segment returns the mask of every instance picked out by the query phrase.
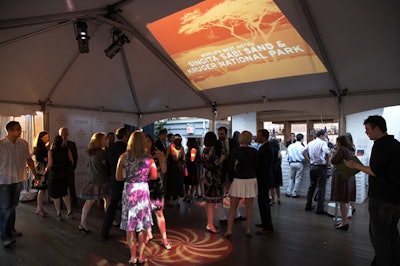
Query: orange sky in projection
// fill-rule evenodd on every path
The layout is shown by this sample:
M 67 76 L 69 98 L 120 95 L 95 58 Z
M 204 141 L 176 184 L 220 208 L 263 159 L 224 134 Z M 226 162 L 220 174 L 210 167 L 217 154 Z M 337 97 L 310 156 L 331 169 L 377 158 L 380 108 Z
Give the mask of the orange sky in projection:
M 204 30 L 188 35 L 178 33 L 179 29 L 181 26 L 181 19 L 185 13 L 192 12 L 197 9 L 202 13 L 203 13 L 218 4 L 224 2 L 224 0 L 216 0 L 214 1 L 205 1 L 196 5 L 178 12 L 147 25 L 147 26 L 152 33 L 162 45 L 165 50 L 171 55 L 172 55 L 198 47 L 204 46 L 213 42 L 219 42 L 232 37 L 231 33 L 226 29 L 215 27 L 212 28 L 214 36 L 215 35 L 219 37 L 216 39 L 212 39 L 206 38 L 210 31 Z M 283 15 L 283 13 L 269 15 L 264 17 L 264 21 L 267 25 L 270 22 Z M 239 35 L 248 33 L 248 30 L 244 28 L 237 28 L 236 31 Z M 280 22 L 280 25 L 289 24 L 289 22 L 286 18 Z

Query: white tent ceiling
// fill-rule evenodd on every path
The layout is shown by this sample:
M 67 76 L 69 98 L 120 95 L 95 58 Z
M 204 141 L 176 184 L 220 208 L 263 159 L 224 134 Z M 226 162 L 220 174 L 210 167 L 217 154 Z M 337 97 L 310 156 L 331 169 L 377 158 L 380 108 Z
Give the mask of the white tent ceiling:
M 0 114 L 24 113 L 45 107 L 48 111 L 55 107 L 119 112 L 137 115 L 143 125 L 162 118 L 184 116 L 213 117 L 213 103 L 219 118 L 254 110 L 271 121 L 310 119 L 334 119 L 338 117 L 338 94 L 342 95 L 343 115 L 384 106 L 398 105 L 400 101 L 400 1 L 394 0 L 324 0 L 276 0 L 275 2 L 301 35 L 313 49 L 327 68 L 327 73 L 296 76 L 234 85 L 199 91 L 188 80 L 147 29 L 147 24 L 201 2 L 193 0 L 130 0 L 82 0 L 21 0 L 17 1 L 0 1 Z M 131 41 L 111 60 L 102 51 L 112 43 L 111 31 L 114 26 L 120 28 Z M 74 22 L 81 17 L 88 23 L 90 53 L 80 53 L 75 39 Z

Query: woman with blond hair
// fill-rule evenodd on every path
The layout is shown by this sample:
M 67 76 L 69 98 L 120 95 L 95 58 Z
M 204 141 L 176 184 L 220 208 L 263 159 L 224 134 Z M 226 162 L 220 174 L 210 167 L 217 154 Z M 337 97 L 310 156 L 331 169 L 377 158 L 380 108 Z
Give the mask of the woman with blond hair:
M 107 138 L 105 132 L 97 132 L 92 135 L 87 151 L 89 157 L 87 178 L 81 190 L 80 197 L 81 199 L 86 200 L 82 209 L 81 222 L 79 226 L 79 231 L 86 233 L 91 233 L 87 226 L 87 217 L 93 204 L 97 200 L 104 199 L 105 205 L 105 210 L 107 209 L 111 193 L 110 186 L 110 182 L 108 177 L 108 173 L 106 165 L 105 150 L 107 143 Z
M 127 152 L 121 155 L 118 162 L 116 172 L 116 179 L 119 181 L 125 181 L 122 199 L 122 211 L 120 228 L 126 231 L 126 237 L 129 247 L 131 255 L 128 265 L 133 265 L 137 263 L 142 264 L 147 261 L 144 257 L 145 240 L 147 236 L 147 230 L 151 229 L 153 223 L 152 216 L 152 212 L 148 182 L 149 179 L 157 179 L 158 175 L 156 166 L 153 158 L 150 158 L 146 151 L 146 145 L 144 132 L 136 131 L 130 137 L 127 146 Z
M 253 211 L 254 199 L 257 195 L 257 187 L 256 172 L 255 172 L 257 164 L 257 150 L 250 146 L 252 139 L 252 134 L 248 131 L 244 131 L 239 135 L 240 147 L 234 150 L 229 161 L 228 170 L 234 172 L 234 178 L 229 190 L 230 200 L 230 207 L 228 217 L 228 225 L 225 237 L 229 238 L 232 233 L 232 229 L 235 216 L 238 205 L 241 198 L 245 198 L 246 214 L 247 218 L 246 225 L 246 236 L 251 238 L 251 228 L 253 220 Z

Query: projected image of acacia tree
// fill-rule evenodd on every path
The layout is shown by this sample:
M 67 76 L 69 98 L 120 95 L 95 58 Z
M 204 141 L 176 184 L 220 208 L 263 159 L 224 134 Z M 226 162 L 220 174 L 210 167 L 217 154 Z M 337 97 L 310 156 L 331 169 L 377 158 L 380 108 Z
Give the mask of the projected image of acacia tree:
M 242 1 L 228 0 L 216 5 L 203 13 L 198 9 L 185 14 L 181 19 L 181 27 L 178 32 L 181 34 L 190 35 L 205 30 L 209 31 L 208 38 L 213 39 L 219 38 L 214 32 L 215 27 L 225 29 L 234 37 L 242 41 L 249 42 L 255 42 L 257 38 L 261 38 L 264 42 L 268 42 L 268 37 L 275 29 L 281 20 L 286 18 L 272 0 L 246 0 Z M 264 17 L 268 15 L 275 18 L 266 24 Z M 266 34 L 262 29 L 262 27 L 269 30 Z M 243 34 L 243 31 L 247 31 L 249 34 Z M 276 18 L 271 15 L 280 15 Z

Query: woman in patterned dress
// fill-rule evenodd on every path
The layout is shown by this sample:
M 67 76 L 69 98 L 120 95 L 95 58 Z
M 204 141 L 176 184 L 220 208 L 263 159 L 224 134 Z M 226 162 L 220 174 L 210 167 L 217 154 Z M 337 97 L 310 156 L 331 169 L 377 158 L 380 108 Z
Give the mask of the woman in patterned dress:
M 339 171 L 334 166 L 333 171 L 333 175 L 331 189 L 331 200 L 333 201 L 340 202 L 341 222 L 337 224 L 336 229 L 347 231 L 349 227 L 348 210 L 350 201 L 355 199 L 355 187 L 356 185 L 355 180 L 355 176 L 352 176 L 347 179 L 342 178 Z M 355 156 L 355 148 L 346 135 L 340 135 L 336 140 L 336 149 L 331 159 L 331 163 L 334 165 L 338 164 L 344 160 L 349 160 Z
M 155 213 L 159 230 L 162 237 L 162 244 L 164 248 L 168 250 L 172 248 L 168 241 L 166 231 L 166 225 L 165 218 L 163 213 L 164 205 L 164 192 L 162 176 L 167 172 L 167 166 L 165 154 L 161 151 L 155 149 L 154 140 L 150 135 L 146 135 L 146 150 L 150 159 L 154 159 L 157 168 L 158 176 L 157 180 L 149 180 L 149 186 L 151 206 L 152 209 Z M 151 230 L 148 230 L 147 233 L 146 243 L 153 238 Z
M 120 156 L 117 166 L 116 177 L 117 181 L 125 181 L 122 199 L 122 211 L 120 228 L 126 231 L 127 242 L 129 246 L 131 254 L 129 264 L 133 265 L 138 262 L 143 264 L 146 260 L 143 256 L 145 245 L 146 233 L 153 225 L 151 210 L 150 196 L 148 183 L 148 179 L 156 179 L 158 175 L 157 168 L 153 159 L 149 157 L 145 151 L 146 146 L 144 133 L 140 131 L 135 131 L 130 137 L 128 143 L 126 152 Z M 136 238 L 138 238 L 138 242 L 136 245 Z M 139 258 L 136 257 L 138 253 Z
M 210 131 L 211 132 L 207 132 L 204 138 L 204 143 L 205 147 L 202 154 L 202 165 L 205 170 L 204 183 L 204 196 L 206 203 L 207 220 L 206 231 L 210 233 L 218 233 L 214 225 L 214 215 L 215 207 L 216 203 L 222 202 L 223 198 L 223 192 L 221 175 L 220 170 L 220 156 L 217 155 L 215 147 L 217 143 L 217 137 L 215 133 Z

